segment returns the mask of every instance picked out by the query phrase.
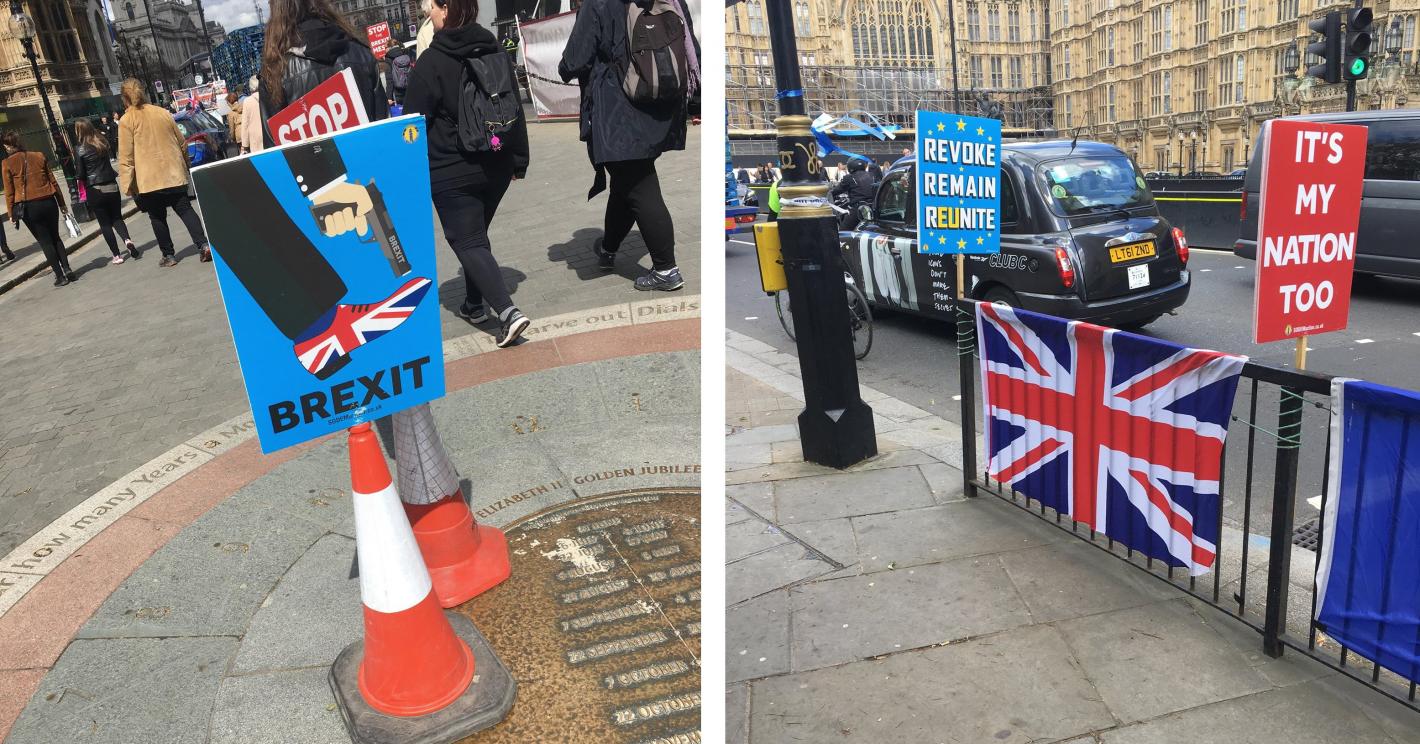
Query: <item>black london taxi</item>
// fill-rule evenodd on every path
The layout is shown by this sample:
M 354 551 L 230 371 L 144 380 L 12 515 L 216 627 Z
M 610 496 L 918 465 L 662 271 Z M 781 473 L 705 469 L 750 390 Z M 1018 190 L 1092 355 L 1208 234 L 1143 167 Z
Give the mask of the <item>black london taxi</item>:
M 1000 195 L 1001 253 L 968 257 L 965 266 L 968 296 L 1048 314 L 1121 327 L 1139 328 L 1183 305 L 1189 293 L 1188 250 L 1183 232 L 1162 218 L 1141 173 L 1121 150 L 1099 142 L 1056 140 L 1002 145 Z M 855 229 L 839 233 L 848 269 L 874 306 L 950 319 L 955 291 L 955 257 L 918 254 L 914 160 L 905 157 L 885 172 L 875 200 Z

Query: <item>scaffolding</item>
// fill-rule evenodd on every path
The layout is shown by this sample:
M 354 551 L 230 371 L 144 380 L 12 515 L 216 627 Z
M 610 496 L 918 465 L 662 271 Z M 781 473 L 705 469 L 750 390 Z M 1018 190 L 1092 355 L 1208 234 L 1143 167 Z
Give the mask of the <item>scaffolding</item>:
M 1056 136 L 1053 119 L 1053 99 L 1049 86 L 1009 89 L 961 89 L 959 102 L 953 100 L 950 69 L 927 67 L 806 66 L 800 68 L 806 105 L 811 117 L 825 112 L 836 116 L 855 109 L 873 113 L 884 123 L 912 129 L 916 110 L 950 111 L 1002 119 L 1004 136 L 1015 138 L 1043 138 Z M 727 65 L 726 86 L 727 119 L 733 134 L 754 134 L 770 132 L 778 110 L 773 69 L 766 65 Z

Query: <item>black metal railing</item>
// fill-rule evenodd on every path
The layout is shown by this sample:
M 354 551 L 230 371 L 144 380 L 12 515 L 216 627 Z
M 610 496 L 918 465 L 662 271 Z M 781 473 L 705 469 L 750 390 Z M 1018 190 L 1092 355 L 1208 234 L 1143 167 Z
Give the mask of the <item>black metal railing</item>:
M 1132 550 L 1000 482 L 978 467 L 977 417 L 978 365 L 974 300 L 962 300 L 957 309 L 957 345 L 961 385 L 964 491 L 969 498 L 988 493 L 1072 534 L 1083 541 L 1216 608 L 1260 633 L 1264 652 L 1275 659 L 1289 647 L 1418 711 L 1416 681 L 1361 657 L 1328 636 L 1315 621 L 1318 600 L 1316 578 L 1326 531 L 1325 517 L 1331 447 L 1331 381 L 1330 375 L 1281 368 L 1251 361 L 1244 365 L 1232 410 L 1230 432 L 1223 449 L 1217 517 L 1222 523 L 1211 576 L 1197 577 Z M 1299 494 L 1317 494 L 1307 500 L 1318 514 L 1296 525 Z

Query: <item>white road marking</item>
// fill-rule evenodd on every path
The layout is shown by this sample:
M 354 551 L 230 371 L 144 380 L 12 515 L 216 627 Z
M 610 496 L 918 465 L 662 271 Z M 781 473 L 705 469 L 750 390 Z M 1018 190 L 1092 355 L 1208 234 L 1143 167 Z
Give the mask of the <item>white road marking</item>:
M 745 319 L 746 321 L 750 321 L 759 320 L 758 316 L 746 316 Z
M 752 241 L 749 241 L 737 238 L 729 238 L 728 242 L 738 243 L 744 245 L 753 246 L 756 244 Z
M 955 401 L 959 401 L 961 400 L 961 396 L 959 395 L 953 395 L 952 398 Z
M 1359 339 L 1354 343 L 1361 344 L 1365 344 L 1374 343 L 1374 339 L 1366 338 L 1364 339 Z
M 1322 498 L 1321 494 L 1316 496 L 1310 497 L 1307 499 L 1307 503 L 1318 510 L 1320 510 L 1322 505 Z
M 1244 266 L 1238 265 L 1240 266 L 1235 266 L 1232 268 L 1237 269 L 1243 269 L 1246 267 Z
M 1211 269 L 1201 269 L 1200 272 L 1205 273 L 1210 272 L 1213 270 Z

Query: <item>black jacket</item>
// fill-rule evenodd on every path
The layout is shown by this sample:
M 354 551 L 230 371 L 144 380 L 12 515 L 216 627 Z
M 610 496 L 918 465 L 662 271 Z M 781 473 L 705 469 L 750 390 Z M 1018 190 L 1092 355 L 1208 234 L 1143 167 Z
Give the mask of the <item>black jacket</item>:
M 304 46 L 289 50 L 286 55 L 287 65 L 282 86 L 284 96 L 280 105 L 274 102 L 264 79 L 260 82 L 259 97 L 263 121 L 282 110 L 333 75 L 346 68 L 352 69 L 370 121 L 377 121 L 388 117 L 388 100 L 380 82 L 375 58 L 367 43 L 351 37 L 339 27 L 323 19 L 313 18 L 300 22 L 297 28 Z M 267 148 L 275 144 L 270 133 L 263 125 L 263 135 Z
M 107 154 L 100 153 L 93 147 L 87 144 L 82 143 L 77 147 L 75 163 L 76 178 L 83 180 L 90 186 L 117 182 L 117 175 Z
M 458 104 L 462 91 L 463 60 L 503 52 L 494 35 L 481 25 L 470 24 L 456 29 L 444 29 L 436 32 L 429 47 L 413 68 L 404 98 L 405 114 L 422 113 L 426 119 L 431 181 L 440 182 L 481 175 L 512 174 L 520 178 L 525 175 L 529 162 L 529 148 L 525 118 L 521 116 L 499 151 L 467 153 L 461 149 L 457 130 Z
M 626 21 L 630 0 L 588 0 L 582 4 L 559 66 L 559 73 L 564 81 L 578 80 L 581 87 L 580 111 L 581 139 L 587 142 L 591 161 L 598 166 L 611 162 L 654 158 L 666 151 L 686 148 L 687 105 L 647 106 L 633 104 L 622 89 L 623 69 L 627 62 L 627 40 Z M 687 11 L 685 17 L 688 33 L 694 34 L 693 20 Z
M 836 196 L 847 192 L 850 208 L 862 204 L 871 204 L 876 194 L 876 183 L 870 173 L 866 170 L 852 172 L 838 183 L 831 192 Z

